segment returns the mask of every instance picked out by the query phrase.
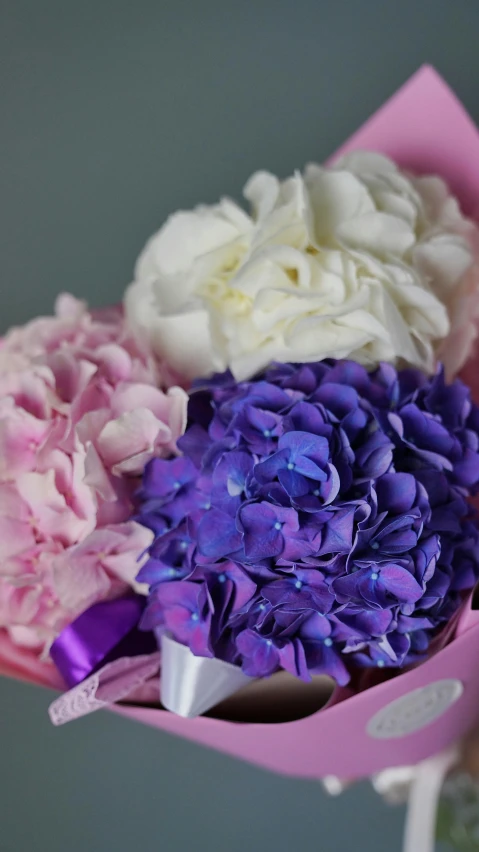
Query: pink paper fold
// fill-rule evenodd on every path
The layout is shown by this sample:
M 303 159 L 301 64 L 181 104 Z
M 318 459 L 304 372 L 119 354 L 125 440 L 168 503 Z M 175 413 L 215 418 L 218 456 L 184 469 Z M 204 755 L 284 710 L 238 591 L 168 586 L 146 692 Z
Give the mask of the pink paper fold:
M 443 750 L 464 736 L 479 720 L 479 663 L 477 655 L 479 644 L 479 624 L 475 624 L 430 660 L 415 669 L 337 703 L 333 703 L 306 718 L 278 724 L 238 723 L 203 717 L 186 719 L 163 710 L 140 707 L 111 706 L 113 711 L 134 720 L 174 734 L 284 775 L 301 778 L 319 779 L 331 775 L 346 779 L 356 779 L 372 775 L 388 767 L 415 764 Z M 461 685 L 461 697 L 437 719 L 415 731 L 396 738 L 384 739 L 375 738 L 368 733 L 368 727 L 377 714 L 393 702 L 418 690 L 433 687 L 446 679 Z
M 123 657 L 105 665 L 99 670 L 71 689 L 64 693 L 51 704 L 49 710 L 50 719 L 55 726 L 61 725 L 125 699 L 144 687 L 148 682 L 158 674 L 160 663 L 160 652 L 134 657 Z M 158 682 L 156 681 L 154 689 L 154 700 L 158 700 Z
M 373 150 L 387 155 L 402 167 L 417 173 L 436 174 L 443 178 L 460 201 L 465 214 L 475 218 L 479 216 L 479 132 L 478 128 L 452 90 L 433 67 L 424 65 L 332 156 L 331 161 L 351 151 L 361 149 Z

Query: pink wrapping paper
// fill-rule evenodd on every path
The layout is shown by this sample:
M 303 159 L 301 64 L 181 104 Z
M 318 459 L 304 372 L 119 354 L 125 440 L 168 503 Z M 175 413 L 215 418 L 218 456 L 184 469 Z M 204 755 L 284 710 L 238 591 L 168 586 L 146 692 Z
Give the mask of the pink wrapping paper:
M 67 689 L 66 685 L 55 667 L 50 663 L 40 661 L 33 651 L 14 645 L 9 639 L 5 631 L 0 630 L 0 674 L 26 682 L 61 690 Z
M 465 734 L 473 727 L 479 716 L 479 611 L 466 621 L 464 632 L 429 661 L 415 669 L 351 697 L 347 697 L 306 718 L 291 722 L 272 724 L 237 723 L 202 717 L 185 719 L 163 710 L 116 706 L 112 709 L 123 715 L 288 776 L 319 779 L 328 775 L 334 775 L 344 779 L 366 777 L 387 767 L 414 764 L 442 750 Z M 368 734 L 368 725 L 375 716 L 392 702 L 412 692 L 449 679 L 462 686 L 462 696 L 434 721 L 411 734 L 389 739 L 379 739 Z M 423 710 L 430 697 L 425 693 L 421 703 Z
M 462 209 L 466 214 L 475 218 L 479 216 L 479 130 L 453 92 L 433 67 L 425 65 L 334 154 L 331 160 L 350 151 L 361 149 L 374 150 L 389 156 L 401 167 L 421 174 L 438 174 L 448 183 L 451 190 L 460 200 Z
M 300 777 L 319 778 L 326 775 L 355 778 L 369 775 L 389 766 L 418 762 L 439 751 L 466 733 L 479 719 L 479 614 L 469 609 L 461 619 L 455 640 L 422 666 L 355 695 L 346 690 L 338 691 L 334 700 L 326 708 L 306 718 L 279 724 L 243 724 L 208 718 L 185 719 L 162 710 L 143 707 L 117 706 L 112 709 L 124 716 L 183 737 L 280 773 Z M 479 217 L 479 131 L 453 93 L 433 68 L 424 66 L 371 118 L 341 148 L 332 159 L 351 150 L 362 148 L 385 153 L 403 167 L 419 173 L 437 173 L 447 181 L 467 214 Z M 423 712 L 441 691 L 433 685 L 445 680 L 451 681 L 456 700 L 437 719 L 416 731 L 396 738 L 374 738 L 367 730 L 372 718 L 393 701 L 419 689 Z M 12 647 L 5 635 L 0 634 L 0 673 L 54 688 L 62 688 L 61 680 L 48 664 L 40 663 L 30 652 Z M 479 401 L 479 380 L 475 364 L 466 366 L 465 379 L 472 385 Z

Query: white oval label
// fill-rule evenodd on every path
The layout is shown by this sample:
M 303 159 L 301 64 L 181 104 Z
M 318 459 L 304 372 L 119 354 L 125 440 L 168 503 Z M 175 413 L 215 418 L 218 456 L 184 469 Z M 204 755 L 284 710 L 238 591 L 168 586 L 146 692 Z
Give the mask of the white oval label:
M 463 694 L 463 686 L 460 680 L 452 679 L 445 679 L 437 681 L 415 690 L 393 701 L 372 717 L 367 726 L 367 732 L 371 737 L 381 739 L 390 739 L 403 737 L 413 733 L 425 727 L 443 715 Z

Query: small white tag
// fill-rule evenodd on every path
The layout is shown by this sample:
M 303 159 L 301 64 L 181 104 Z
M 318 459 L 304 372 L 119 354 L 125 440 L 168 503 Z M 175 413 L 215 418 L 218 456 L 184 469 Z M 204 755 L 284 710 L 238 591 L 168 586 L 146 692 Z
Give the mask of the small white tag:
M 443 715 L 462 695 L 464 690 L 461 681 L 454 679 L 445 679 L 437 681 L 415 690 L 397 699 L 389 704 L 372 717 L 367 726 L 367 734 L 373 738 L 382 739 L 391 739 L 404 737 L 425 727 Z

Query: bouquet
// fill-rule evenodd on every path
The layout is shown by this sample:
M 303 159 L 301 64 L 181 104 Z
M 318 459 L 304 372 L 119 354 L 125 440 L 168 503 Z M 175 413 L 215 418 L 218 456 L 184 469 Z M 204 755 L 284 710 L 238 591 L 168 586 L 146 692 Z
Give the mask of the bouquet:
M 415 765 L 461 739 L 474 725 L 479 691 L 475 651 L 479 626 L 473 594 L 479 575 L 479 526 L 473 498 L 479 490 L 479 408 L 475 405 L 474 361 L 479 319 L 479 211 L 479 131 L 433 69 L 425 67 L 324 166 L 314 164 L 285 180 L 258 171 L 245 185 L 246 209 L 229 200 L 174 214 L 143 248 L 122 306 L 95 312 L 71 296 L 60 296 L 54 314 L 8 332 L 0 344 L 0 665 L 3 673 L 62 690 L 49 711 L 55 725 L 104 707 L 292 776 L 356 779 L 402 763 Z

